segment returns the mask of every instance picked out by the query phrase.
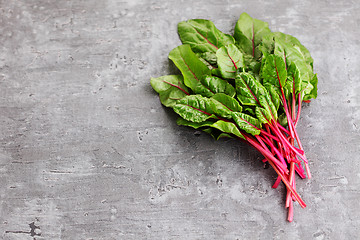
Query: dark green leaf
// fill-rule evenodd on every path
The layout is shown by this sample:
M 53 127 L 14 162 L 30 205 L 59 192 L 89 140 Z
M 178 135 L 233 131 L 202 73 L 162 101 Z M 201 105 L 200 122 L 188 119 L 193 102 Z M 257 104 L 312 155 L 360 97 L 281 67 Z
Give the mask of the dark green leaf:
M 234 38 L 227 34 L 225 34 L 218 30 L 212 22 L 208 20 L 200 19 L 195 19 L 184 22 L 180 22 L 178 25 L 178 32 L 181 40 L 183 44 L 189 44 L 194 52 L 201 52 L 199 53 L 208 52 L 216 52 L 220 47 L 228 45 L 234 43 Z
M 300 77 L 302 81 L 306 81 L 309 82 L 313 75 L 313 70 L 312 66 L 308 63 L 305 54 L 304 56 L 299 47 L 299 46 L 295 45 L 294 46 L 292 42 L 286 42 L 289 41 L 287 37 L 288 35 L 278 33 L 280 34 L 275 36 L 275 43 L 274 54 L 282 58 L 286 63 L 289 69 L 291 65 L 295 64 L 297 69 L 298 69 L 299 79 Z
M 247 72 L 252 73 L 254 77 L 258 77 L 256 76 L 259 75 L 260 68 L 261 66 L 261 62 L 255 59 L 250 55 L 246 54 L 243 54 L 244 64 L 246 71 Z
M 261 56 L 261 53 L 257 47 L 261 43 L 263 36 L 271 32 L 268 26 L 268 23 L 262 21 L 251 17 L 246 13 L 242 13 L 239 19 L 236 24 L 234 32 L 234 37 L 237 43 L 237 46 L 241 49 L 246 53 L 253 56 L 253 57 L 258 58 Z
M 163 105 L 167 107 L 172 107 L 176 102 L 178 100 L 188 95 L 189 95 L 189 91 L 187 87 L 184 85 L 183 81 L 183 77 L 180 75 L 167 75 L 169 76 L 164 76 L 156 78 L 151 78 L 151 82 L 150 80 L 151 85 L 155 91 L 159 93 L 160 100 Z
M 252 116 L 256 116 L 255 111 L 254 109 L 256 109 L 252 106 L 244 106 L 243 112 L 246 112 Z

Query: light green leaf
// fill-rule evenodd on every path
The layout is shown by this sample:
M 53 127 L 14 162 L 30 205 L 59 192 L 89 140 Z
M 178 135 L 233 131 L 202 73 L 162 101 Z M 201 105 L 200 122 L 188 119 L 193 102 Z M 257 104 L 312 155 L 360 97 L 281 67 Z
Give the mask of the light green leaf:
M 219 140 L 221 138 L 234 138 L 233 136 L 227 133 L 222 132 L 219 130 L 214 128 L 208 127 L 210 128 L 205 128 L 201 130 L 211 135 L 215 140 Z
M 251 17 L 246 13 L 242 13 L 239 19 L 236 24 L 234 32 L 234 37 L 237 43 L 237 46 L 241 49 L 246 53 L 256 58 L 257 59 L 261 57 L 261 53 L 258 48 L 258 45 L 261 43 L 263 36 L 271 32 L 268 26 L 268 23 L 262 21 Z
M 314 74 L 314 75 L 310 82 L 313 88 L 311 90 L 309 94 L 305 94 L 304 98 L 302 99 L 307 100 L 311 100 L 309 99 L 314 98 L 314 100 L 317 96 L 317 87 L 318 81 L 317 74 Z
M 291 92 L 295 92 L 295 94 L 299 93 L 302 90 L 301 85 L 302 81 L 300 72 L 296 64 L 292 62 L 288 68 L 288 78 L 292 85 Z
M 288 124 L 287 118 L 285 113 L 283 113 L 279 116 L 278 120 L 280 124 L 284 127 L 286 127 Z
M 221 47 L 216 53 L 218 63 L 218 67 L 222 77 L 229 79 L 234 79 L 237 69 L 242 68 L 244 67 L 243 56 L 243 55 L 239 50 L 234 44 L 229 44 L 231 45 Z
M 246 105 L 250 105 L 255 106 L 260 104 L 258 100 L 257 96 L 261 95 L 261 90 L 260 86 L 261 84 L 249 73 L 243 72 L 239 72 L 236 74 L 235 81 L 236 91 L 237 93 L 237 97 L 241 103 L 241 104 Z
M 215 76 L 206 76 L 201 80 L 202 86 L 204 86 L 207 91 L 206 90 L 204 95 L 200 90 L 195 89 L 195 92 L 204 96 L 209 97 L 210 97 L 217 93 L 223 93 L 228 95 L 232 97 L 234 97 L 235 93 L 235 89 L 230 83 L 223 79 L 219 78 Z M 211 94 L 208 93 L 210 92 Z
M 243 72 L 239 72 L 236 76 L 235 81 L 237 96 L 240 101 L 243 105 L 262 106 L 265 110 L 269 112 L 268 114 L 273 117 L 269 118 L 277 120 L 277 109 L 274 104 L 270 95 L 264 86 L 258 81 L 249 73 Z
M 231 96 L 222 93 L 218 93 L 213 96 L 212 95 L 212 100 L 213 99 L 219 102 L 223 105 L 228 109 L 231 111 L 236 112 L 240 112 L 242 111 L 242 107 L 240 105 L 238 101 Z
M 233 118 L 237 125 L 240 129 L 245 131 L 253 135 L 259 135 L 261 131 L 260 132 L 261 125 L 259 121 L 255 118 L 243 113 L 235 112 L 233 112 Z
M 298 54 L 299 52 L 302 56 L 302 59 L 308 64 L 312 67 L 313 65 L 313 59 L 310 54 L 310 53 L 306 47 L 301 44 L 299 40 L 295 37 L 290 35 L 279 32 L 274 32 L 275 40 L 276 43 L 279 39 L 284 43 L 286 43 L 290 45 L 297 50 Z M 285 51 L 288 52 L 288 50 Z M 298 55 L 297 53 L 295 54 Z
M 266 85 L 271 85 L 275 87 L 276 92 L 281 96 L 281 89 L 285 84 L 287 80 L 287 72 L 286 68 L 285 63 L 281 57 L 272 54 L 267 56 L 266 56 L 263 62 L 263 66 L 261 70 L 261 74 L 263 81 L 263 85 L 267 88 L 269 87 Z
M 211 127 L 214 123 L 213 121 L 205 120 L 207 121 L 200 122 L 196 122 L 188 121 L 180 117 L 177 120 L 177 124 L 182 126 L 186 126 L 191 127 L 197 129 L 203 127 Z
M 233 98 L 227 95 L 220 93 L 215 95 L 210 99 L 211 101 L 211 106 L 215 114 L 218 116 L 231 119 L 232 117 L 232 112 L 237 111 L 235 112 L 239 112 L 241 111 L 241 107 L 237 101 Z
M 279 96 L 277 92 L 275 87 L 272 85 L 268 85 L 268 88 L 267 89 L 270 95 L 271 99 L 271 100 L 273 103 L 276 109 L 278 110 L 281 103 L 281 101 Z
M 208 52 L 216 52 L 220 48 L 227 45 L 232 44 L 235 42 L 233 37 L 227 34 L 225 34 L 218 30 L 212 22 L 208 20 L 200 19 L 194 19 L 188 21 L 180 22 L 178 25 L 178 32 L 181 40 L 183 44 L 189 44 L 194 52 L 201 52 L 199 53 Z
M 151 78 L 150 83 L 154 90 L 158 93 L 159 93 L 160 100 L 163 105 L 167 107 L 172 107 L 176 102 L 178 100 L 188 95 L 189 95 L 189 91 L 187 87 L 184 85 L 183 81 L 183 77 L 180 75 L 167 75 L 169 76 L 164 76 L 156 78 Z
M 264 124 L 269 123 L 271 123 L 272 116 L 270 115 L 268 111 L 261 107 L 256 107 L 255 109 L 255 113 L 257 118 L 260 122 Z
M 203 59 L 210 64 L 210 65 L 215 66 L 217 65 L 217 61 L 216 52 L 204 52 L 202 53 L 196 53 L 196 54 L 198 57 Z
M 219 120 L 215 122 L 207 120 L 207 121 L 196 123 L 189 121 L 186 120 L 182 118 L 178 118 L 177 123 L 179 125 L 192 127 L 196 129 L 197 129 L 205 127 L 208 127 L 203 129 L 202 130 L 212 135 L 215 139 L 219 139 L 221 137 L 232 137 L 230 134 L 243 138 L 243 137 L 239 130 L 234 123 L 221 120 Z M 212 130 L 212 128 L 213 128 L 218 130 L 222 132 L 217 133 Z
M 211 74 L 211 70 L 199 59 L 191 49 L 189 45 L 182 45 L 177 47 L 170 52 L 169 57 L 179 69 L 183 75 L 185 85 L 191 89 L 196 93 L 201 91 L 202 93 L 206 92 L 211 95 L 211 91 L 201 84 L 201 79 L 205 76 Z
M 302 81 L 306 81 L 309 82 L 313 75 L 313 70 L 312 66 L 308 63 L 305 54 L 304 56 L 299 47 L 299 46 L 295 45 L 294 46 L 292 42 L 288 42 L 287 43 L 288 39 L 286 34 L 279 33 L 279 34 L 275 36 L 275 43 L 274 54 L 280 57 L 285 61 L 288 68 L 293 64 L 295 64 L 299 72 L 299 77 L 300 77 Z
M 186 120 L 199 123 L 205 121 L 210 118 L 214 118 L 216 117 L 212 114 L 214 113 L 211 107 L 210 99 L 203 97 L 200 95 L 192 95 L 184 97 L 180 101 L 179 99 L 173 107 L 174 111 Z
M 231 122 L 226 122 L 222 120 L 220 120 L 216 122 L 211 126 L 225 133 L 232 134 L 233 134 L 238 137 L 243 138 L 244 138 L 235 124 Z
M 222 77 L 221 73 L 219 69 L 220 68 L 213 68 L 215 69 L 211 69 L 211 73 L 213 76 Z

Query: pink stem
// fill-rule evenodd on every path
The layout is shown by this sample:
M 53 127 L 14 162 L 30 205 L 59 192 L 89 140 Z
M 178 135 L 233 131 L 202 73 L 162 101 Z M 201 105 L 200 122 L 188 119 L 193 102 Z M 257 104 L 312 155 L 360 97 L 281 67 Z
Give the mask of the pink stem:
M 305 208 L 306 206 L 305 202 L 303 201 L 296 191 L 295 192 L 293 188 L 291 185 L 284 175 L 280 171 L 273 162 L 273 159 L 277 160 L 271 155 L 271 154 L 263 150 L 261 146 L 254 140 L 246 134 L 244 134 L 245 139 L 255 148 L 261 152 L 264 156 L 264 157 L 268 158 L 268 161 L 269 163 L 280 177 L 281 177 L 281 179 L 294 196 L 295 198 L 299 203 L 302 208 Z
M 278 176 L 273 186 L 271 187 L 273 188 L 277 188 L 281 181 L 281 177 L 279 176 Z
M 290 132 L 279 123 L 277 121 L 277 126 L 284 132 L 289 135 L 290 135 Z
M 290 172 L 288 170 L 285 163 L 285 167 L 281 162 L 275 158 L 274 159 L 274 161 L 273 161 L 280 169 L 281 170 L 287 174 Z M 255 137 L 261 145 L 265 151 L 266 151 L 270 152 L 262 140 L 260 136 L 256 135 L 255 136 Z M 276 159 L 276 162 L 275 160 Z

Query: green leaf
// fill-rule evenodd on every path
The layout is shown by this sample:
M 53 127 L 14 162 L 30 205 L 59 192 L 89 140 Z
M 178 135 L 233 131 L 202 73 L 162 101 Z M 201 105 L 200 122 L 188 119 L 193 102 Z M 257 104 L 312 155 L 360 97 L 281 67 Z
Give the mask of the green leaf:
M 239 72 L 236 76 L 235 80 L 237 95 L 238 98 L 243 105 L 262 106 L 267 112 L 268 110 L 268 115 L 273 116 L 269 119 L 277 119 L 277 109 L 272 101 L 272 99 L 265 87 L 250 74 L 245 72 Z
M 235 109 L 236 112 L 241 111 L 241 107 L 237 101 L 233 98 L 227 95 L 219 93 L 220 94 L 213 95 L 215 96 L 210 99 L 211 101 L 211 106 L 213 110 L 216 115 L 221 117 L 231 119 L 232 117 L 232 113 Z
M 261 52 L 263 56 L 263 58 L 270 54 L 273 54 L 274 52 L 274 48 L 275 42 L 274 37 L 275 37 L 274 33 L 271 32 L 263 36 L 262 41 L 259 45 L 258 48 Z
M 264 56 L 272 53 L 280 57 L 285 61 L 288 68 L 291 68 L 291 65 L 296 65 L 298 77 L 299 79 L 296 84 L 295 88 L 295 92 L 297 93 L 304 90 L 304 99 L 309 99 L 317 95 L 317 88 L 309 85 L 313 82 L 316 86 L 316 77 L 314 77 L 313 68 L 313 60 L 308 50 L 293 36 L 278 32 L 269 34 L 263 38 L 263 42 L 261 44 L 261 49 L 263 52 Z M 290 86 L 289 84 L 284 93 L 289 94 Z M 310 92 L 312 92 L 310 96 Z
M 255 78 L 259 73 L 261 65 L 261 62 L 252 57 L 251 55 L 247 54 L 243 54 L 244 64 L 246 71 L 247 72 L 252 73 Z
M 173 107 L 174 111 L 186 120 L 199 123 L 205 121 L 210 118 L 214 118 L 216 117 L 212 114 L 214 113 L 211 107 L 211 103 L 209 98 L 203 97 L 200 95 L 192 95 L 184 97 L 180 101 L 179 99 Z
M 300 72 L 296 64 L 295 63 L 291 63 L 288 69 L 288 79 L 291 83 L 291 92 L 295 91 L 295 94 L 299 93 L 302 90 L 301 85 L 302 81 Z
M 232 97 L 234 96 L 230 96 L 222 93 L 218 93 L 213 96 L 212 95 L 212 100 L 213 99 L 219 102 L 231 111 L 236 112 L 241 112 L 242 110 L 242 108 L 237 100 Z
M 311 100 L 309 99 L 314 98 L 314 100 L 317 96 L 317 87 L 318 81 L 317 74 L 314 74 L 314 75 L 310 82 L 313 87 L 310 92 L 310 93 L 305 95 L 303 99 L 306 100 Z
M 275 87 L 276 92 L 281 96 L 281 90 L 285 84 L 287 80 L 287 72 L 286 68 L 285 63 L 281 57 L 272 54 L 265 57 L 261 71 L 261 75 L 263 79 L 263 85 L 267 88 L 269 87 L 266 85 L 271 85 Z
M 177 100 L 181 99 L 186 96 L 189 95 L 189 91 L 187 87 L 184 85 L 183 81 L 183 77 L 180 75 L 167 75 L 169 76 L 164 76 L 156 78 L 151 78 L 150 83 L 154 90 L 158 93 L 159 93 L 160 100 L 163 105 L 167 107 L 171 107 L 175 104 Z
M 217 93 L 223 93 L 229 95 L 229 96 L 234 97 L 235 93 L 235 89 L 230 83 L 223 79 L 219 78 L 215 76 L 206 76 L 201 80 L 202 86 L 206 87 L 205 88 L 205 94 L 202 93 L 200 88 L 199 90 L 195 89 L 195 92 L 204 96 L 209 97 L 210 97 Z M 211 94 L 208 93 L 210 92 Z
M 264 87 L 264 94 L 260 96 L 259 97 L 260 106 L 264 108 L 264 110 L 268 113 L 266 113 L 269 118 L 267 119 L 271 120 L 272 119 L 277 120 L 278 115 L 277 113 L 277 109 L 272 101 L 271 97 L 267 90 Z
M 194 52 L 201 52 L 199 53 L 208 52 L 216 52 L 220 48 L 227 45 L 232 44 L 235 42 L 233 37 L 227 34 L 225 34 L 218 30 L 212 22 L 208 20 L 200 19 L 192 19 L 194 20 L 185 21 L 178 23 L 178 32 L 181 40 L 183 44 L 189 44 Z
M 212 127 L 203 129 L 206 132 L 212 135 L 215 139 L 219 139 L 221 137 L 230 137 L 232 136 L 228 134 L 232 134 L 239 137 L 243 138 L 243 137 L 239 130 L 234 123 L 221 120 L 219 120 L 215 122 L 210 121 L 206 121 L 198 123 L 193 123 L 195 122 L 188 121 L 182 118 L 178 118 L 177 123 L 179 125 L 193 127 L 193 128 L 198 129 L 204 127 Z M 214 128 L 222 132 L 222 134 L 211 134 L 214 132 L 210 129 Z
M 302 91 L 303 100 L 309 100 L 311 99 L 311 95 L 310 95 L 314 87 L 310 82 L 306 82 L 304 80 L 302 83 L 302 89 L 303 93 Z
M 210 127 L 212 126 L 214 122 L 212 121 L 207 120 L 202 122 L 196 122 L 188 121 L 180 117 L 177 120 L 177 124 L 182 126 L 186 126 L 191 127 L 197 129 L 203 127 Z
M 268 111 L 261 107 L 256 107 L 255 110 L 255 114 L 257 118 L 260 122 L 264 124 L 269 123 L 271 123 L 272 116 L 270 115 L 269 111 Z
M 235 79 L 235 83 L 237 95 L 237 97 L 241 103 L 241 104 L 246 105 L 250 105 L 254 106 L 259 105 L 259 102 L 257 96 L 261 95 L 260 90 L 260 86 L 258 85 L 262 85 L 249 73 L 243 72 L 238 72 L 236 75 Z
M 252 106 L 244 106 L 243 112 L 246 112 L 252 116 L 256 116 L 255 111 L 254 109 L 256 109 Z
M 312 67 L 313 65 L 313 59 L 310 54 L 310 53 L 306 47 L 301 44 L 299 40 L 295 37 L 290 35 L 279 32 L 274 32 L 275 40 L 275 42 L 277 42 L 281 39 L 282 43 L 287 43 L 287 44 L 292 46 L 298 53 L 296 53 L 297 58 L 299 53 L 300 54 L 303 56 L 300 58 Z M 286 53 L 289 55 L 291 55 L 292 54 Z M 290 51 L 286 49 L 287 52 Z
M 237 112 L 233 112 L 233 118 L 237 125 L 240 129 L 245 131 L 253 135 L 259 135 L 261 131 L 260 132 L 261 125 L 259 121 L 257 119 L 250 116 L 246 114 Z
M 210 127 L 208 128 L 200 129 L 203 131 L 211 135 L 215 140 L 219 140 L 221 138 L 234 138 L 233 136 L 227 133 L 221 132 L 220 130 Z
M 299 77 L 300 77 L 302 81 L 306 81 L 309 82 L 313 75 L 313 70 L 312 65 L 310 65 L 307 61 L 306 56 L 302 53 L 300 48 L 296 45 L 293 45 L 293 43 L 289 41 L 286 34 L 282 34 L 278 33 L 280 34 L 275 36 L 275 43 L 274 54 L 280 57 L 285 61 L 287 66 L 290 68 L 291 64 L 295 64 L 299 72 Z
M 279 116 L 278 120 L 280 124 L 284 127 L 286 127 L 288 124 L 287 117 L 285 113 L 283 113 Z
M 219 140 L 221 138 L 235 138 L 230 135 L 231 134 L 226 133 L 222 133 L 218 135 L 216 139 L 217 140 Z M 243 136 L 242 137 L 243 139 Z
M 291 62 L 296 58 L 301 59 L 312 67 L 313 65 L 313 60 L 307 48 L 302 45 L 298 39 L 290 35 L 279 32 L 273 32 L 264 36 L 260 45 L 259 44 L 259 49 L 262 51 L 263 55 L 274 54 L 284 57 L 284 52 L 290 56 Z M 303 57 L 299 58 L 299 56 L 300 55 Z
M 239 50 L 234 44 L 229 44 L 231 45 L 221 47 L 216 53 L 218 63 L 218 67 L 222 77 L 229 79 L 234 79 L 237 69 L 242 68 L 244 67 L 243 56 L 243 55 Z
M 211 73 L 213 76 L 222 77 L 221 73 L 219 69 L 220 68 L 213 68 L 215 69 L 211 69 Z
M 203 59 L 211 65 L 214 66 L 218 65 L 217 64 L 217 60 L 216 53 L 214 52 L 205 52 L 201 53 L 196 53 L 196 54 L 198 57 Z
M 275 87 L 272 85 L 268 85 L 268 88 L 267 89 L 270 95 L 271 99 L 271 100 L 273 103 L 276 109 L 278 110 L 281 103 L 281 101 L 279 96 L 277 92 Z
M 244 138 L 235 124 L 231 122 L 226 122 L 222 120 L 220 120 L 216 122 L 211 126 L 225 133 L 232 134 L 233 134 L 238 137 L 243 138 Z
M 195 92 L 202 92 L 202 93 L 206 92 L 211 96 L 211 91 L 201 84 L 201 79 L 206 75 L 210 75 L 211 71 L 195 54 L 191 49 L 189 45 L 182 45 L 177 47 L 170 52 L 169 57 L 179 69 L 183 75 L 185 85 Z
M 210 70 L 214 69 L 214 67 L 208 62 L 204 59 L 198 56 L 200 61 L 204 63 Z
M 271 32 L 268 26 L 268 23 L 262 21 L 251 17 L 246 13 L 242 13 L 239 19 L 236 24 L 234 32 L 234 37 L 237 43 L 237 46 L 241 49 L 246 53 L 258 59 L 261 55 L 261 53 L 257 46 L 261 43 L 263 37 L 267 34 Z

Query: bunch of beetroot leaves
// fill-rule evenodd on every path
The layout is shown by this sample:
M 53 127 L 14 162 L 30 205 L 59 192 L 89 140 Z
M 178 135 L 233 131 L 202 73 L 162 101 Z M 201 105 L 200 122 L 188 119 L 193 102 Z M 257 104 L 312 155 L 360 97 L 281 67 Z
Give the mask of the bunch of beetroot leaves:
M 267 23 L 251 17 L 243 12 L 236 24 L 233 35 L 225 34 L 217 29 L 211 21 L 202 19 L 195 19 L 178 23 L 178 33 L 183 44 L 170 51 L 169 57 L 180 71 L 181 75 L 169 75 L 151 79 L 151 84 L 154 90 L 159 94 L 161 103 L 165 106 L 171 108 L 180 116 L 177 121 L 178 125 L 188 126 L 209 133 L 216 139 L 227 137 L 244 141 L 259 151 L 264 157 L 264 162 L 268 162 L 278 175 L 272 188 L 276 188 L 282 181 L 287 188 L 286 205 L 288 209 L 288 221 L 293 221 L 293 202 L 297 201 L 303 209 L 306 205 L 296 191 L 295 178 L 296 173 L 301 178 L 311 177 L 307 158 L 305 154 L 296 129 L 300 116 L 302 102 L 307 102 L 317 96 L 317 77 L 313 70 L 313 60 L 309 52 L 295 37 L 279 32 L 271 32 Z

